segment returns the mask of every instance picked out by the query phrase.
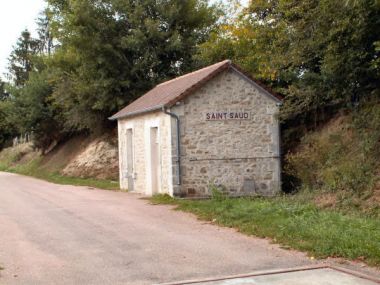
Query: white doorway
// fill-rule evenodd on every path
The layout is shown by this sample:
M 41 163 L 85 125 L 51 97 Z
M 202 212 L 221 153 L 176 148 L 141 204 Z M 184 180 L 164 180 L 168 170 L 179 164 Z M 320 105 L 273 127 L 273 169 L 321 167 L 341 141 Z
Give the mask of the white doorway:
M 134 191 L 134 170 L 133 159 L 134 161 L 133 154 L 133 130 L 131 129 L 127 129 L 126 137 L 127 149 L 127 172 L 126 174 L 128 182 L 128 191 Z
M 160 167 L 159 142 L 158 127 L 151 127 L 150 130 L 150 143 L 151 165 L 151 190 L 152 195 L 159 193 L 160 185 Z

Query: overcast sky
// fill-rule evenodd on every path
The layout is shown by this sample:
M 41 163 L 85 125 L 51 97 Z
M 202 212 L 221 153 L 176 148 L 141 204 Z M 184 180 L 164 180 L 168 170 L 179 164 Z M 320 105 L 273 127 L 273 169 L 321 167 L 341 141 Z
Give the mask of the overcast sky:
M 0 77 L 4 78 L 3 74 L 6 70 L 9 55 L 12 50 L 12 46 L 16 43 L 17 39 L 22 31 L 27 28 L 34 36 L 36 27 L 35 21 L 38 16 L 39 12 L 43 10 L 45 6 L 44 0 L 0 0 L 0 34 L 1 38 L 0 45 Z M 245 3 L 249 0 L 240 0 Z
M 31 32 L 36 30 L 35 20 L 38 16 L 39 12 L 43 9 L 45 5 L 43 0 L 0 0 L 0 35 L 1 39 L 0 44 L 0 77 L 5 78 L 2 76 L 8 63 L 7 57 L 8 58 L 13 46 L 23 29 L 28 28 Z

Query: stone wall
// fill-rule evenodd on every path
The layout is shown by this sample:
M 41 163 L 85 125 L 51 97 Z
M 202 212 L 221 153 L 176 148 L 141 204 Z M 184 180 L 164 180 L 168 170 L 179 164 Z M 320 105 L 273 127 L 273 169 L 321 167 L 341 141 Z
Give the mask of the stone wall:
M 171 124 L 170 117 L 162 112 L 156 112 L 118 120 L 120 163 L 119 167 L 120 171 L 120 183 L 122 189 L 128 189 L 128 181 L 126 177 L 127 167 L 127 150 L 126 133 L 127 129 L 132 128 L 133 132 L 134 164 L 134 192 L 151 195 L 150 159 L 150 127 L 158 127 L 159 143 L 159 147 L 160 177 L 161 177 L 159 193 L 163 193 L 172 194 L 172 190 L 171 153 Z
M 245 78 L 232 69 L 219 75 L 193 94 L 189 96 L 170 110 L 180 116 L 181 132 L 181 155 L 182 185 L 174 190 L 177 195 L 186 196 L 198 196 L 209 195 L 209 184 L 216 184 L 237 195 L 244 195 L 254 193 L 269 195 L 276 193 L 280 188 L 279 130 L 279 126 L 276 116 L 278 109 L 277 102 L 269 96 L 258 86 L 254 86 Z M 207 112 L 244 112 L 249 114 L 249 118 L 244 120 L 207 120 Z M 172 139 L 173 150 L 171 154 L 175 155 L 175 135 Z M 175 134 L 174 121 L 172 119 L 172 133 Z M 173 171 L 176 169 L 173 161 Z

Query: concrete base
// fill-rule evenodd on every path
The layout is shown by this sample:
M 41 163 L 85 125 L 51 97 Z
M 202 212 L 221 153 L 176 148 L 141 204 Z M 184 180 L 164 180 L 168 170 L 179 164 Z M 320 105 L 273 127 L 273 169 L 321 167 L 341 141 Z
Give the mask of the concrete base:
M 329 266 L 319 266 L 315 267 L 307 267 L 264 272 L 260 272 L 244 275 L 220 278 L 200 280 L 194 280 L 170 283 L 162 284 L 163 285 L 197 284 L 212 285 L 373 285 L 380 284 L 380 279 L 364 275 L 360 273 L 337 267 Z

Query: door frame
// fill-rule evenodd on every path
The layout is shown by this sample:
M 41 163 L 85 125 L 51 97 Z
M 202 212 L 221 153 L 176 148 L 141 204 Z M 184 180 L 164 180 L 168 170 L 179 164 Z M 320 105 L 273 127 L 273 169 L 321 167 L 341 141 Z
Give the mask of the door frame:
M 131 127 L 127 127 L 125 133 L 126 145 L 125 143 L 126 151 L 126 167 L 125 176 L 127 180 L 127 188 L 129 192 L 134 192 L 135 190 L 135 159 L 135 155 L 134 134 L 134 129 Z M 131 172 L 129 168 L 129 167 L 131 167 Z M 131 157 L 129 155 L 130 153 Z M 128 149 L 131 148 L 130 150 Z
M 151 155 L 150 159 L 151 167 L 150 177 L 151 183 L 151 191 L 152 195 L 160 193 L 161 176 L 160 175 L 161 164 L 160 157 L 160 147 L 159 132 L 159 128 L 157 127 L 150 127 L 150 151 Z
M 157 178 L 158 182 L 157 189 L 157 193 L 162 193 L 162 161 L 161 148 L 162 144 L 161 137 L 160 118 L 155 118 L 153 119 L 145 121 L 145 148 L 146 166 L 145 164 L 146 170 L 146 185 L 145 194 L 149 196 L 153 195 L 152 174 L 152 168 L 151 145 L 151 128 L 157 128 L 158 152 L 157 150 L 158 158 L 158 165 Z

